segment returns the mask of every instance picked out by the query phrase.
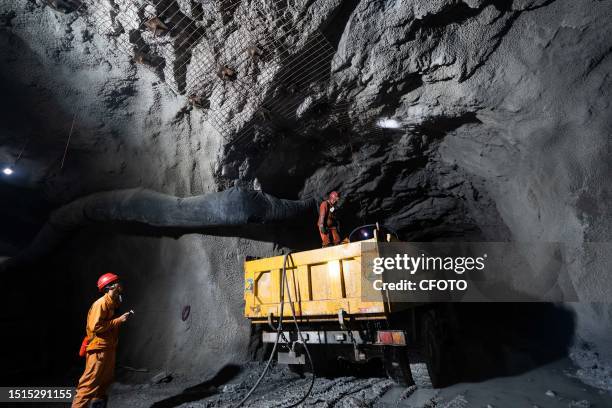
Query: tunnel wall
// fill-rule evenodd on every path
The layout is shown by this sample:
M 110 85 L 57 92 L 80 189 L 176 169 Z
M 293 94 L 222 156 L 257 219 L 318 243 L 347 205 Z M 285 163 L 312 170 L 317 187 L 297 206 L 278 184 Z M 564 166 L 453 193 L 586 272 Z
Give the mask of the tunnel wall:
M 138 237 L 105 233 L 94 238 L 90 232 L 84 232 L 70 244 L 71 257 L 61 258 L 71 277 L 72 307 L 71 322 L 77 322 L 75 329 L 82 333 L 87 309 L 97 295 L 94 285 L 98 275 L 107 270 L 119 274 L 126 284 L 122 311 L 135 310 L 134 318 L 122 328 L 117 365 L 149 369 L 149 377 L 163 371 L 177 375 L 200 375 L 206 379 L 227 364 L 241 364 L 248 359 L 250 324 L 243 316 L 243 264 L 245 255 L 268 256 L 274 253 L 273 245 L 240 238 L 214 237 L 191 234 L 178 238 Z M 183 310 L 188 305 L 190 310 L 187 319 L 183 321 Z M 147 380 L 146 374 L 135 379 Z
M 423 185 L 423 174 L 438 173 L 438 184 L 448 188 L 429 200 L 395 211 L 389 220 L 399 229 L 404 225 L 423 221 L 423 216 L 439 220 L 444 212 L 453 214 L 448 198 L 457 198 L 469 207 L 465 210 L 492 240 L 541 241 L 562 242 L 566 248 L 561 257 L 570 265 L 571 277 L 581 303 L 569 304 L 577 313 L 577 340 L 591 342 L 608 360 L 612 355 L 612 346 L 606 335 L 612 324 L 607 294 L 612 287 L 609 271 L 612 216 L 610 209 L 610 163 L 612 122 L 609 114 L 612 64 L 610 21 L 612 6 L 610 2 L 558 1 L 471 2 L 415 2 L 403 7 L 397 2 L 358 5 L 339 43 L 340 60 L 335 78 L 339 87 L 368 79 L 355 96 L 365 109 L 379 110 L 421 128 L 421 144 L 430 145 L 441 140 L 423 172 L 417 171 L 413 183 Z M 374 97 L 374 90 L 401 94 L 397 108 L 386 99 Z M 395 26 L 411 20 L 411 28 L 397 31 Z M 355 181 L 358 192 L 369 179 L 362 177 Z M 457 180 L 455 176 L 458 170 L 467 172 L 465 179 Z M 397 182 L 392 189 L 399 197 L 403 192 Z M 505 226 L 509 234 L 505 237 L 499 225 Z M 540 261 L 531 257 L 536 269 Z M 474 189 L 455 187 L 468 184 Z M 386 158 L 398 160 L 392 153 Z
M 5 93 L 15 96 L 2 102 L 3 110 L 8 113 L 2 138 L 4 147 L 0 155 L 6 161 L 14 159 L 26 137 L 31 139 L 18 168 L 20 178 L 15 182 L 30 189 L 42 189 L 46 205 L 56 207 L 89 193 L 127 188 L 144 187 L 171 195 L 190 196 L 219 190 L 212 173 L 222 139 L 199 111 L 189 111 L 184 97 L 176 96 L 149 70 L 132 62 L 128 56 L 118 53 L 111 42 L 75 16 L 56 13 L 47 7 L 24 1 L 7 1 L 0 4 L 0 52 L 6 60 L 0 68 L 0 82 Z M 102 229 L 84 230 L 72 237 L 50 257 L 17 274 L 13 280 L 11 296 L 6 298 L 4 318 L 13 334 L 11 349 L 21 351 L 6 361 L 6 383 L 25 378 L 29 381 L 44 375 L 76 380 L 82 363 L 75 354 L 84 334 L 84 324 L 88 308 L 98 295 L 95 285 L 98 276 L 108 270 L 120 274 L 126 281 L 126 307 L 134 308 L 137 318 L 122 331 L 118 360 L 120 365 L 147 369 L 148 373 L 134 379 L 145 381 L 162 369 L 176 374 L 211 375 L 226 364 L 243 362 L 247 353 L 250 330 L 249 322 L 242 318 L 242 263 L 246 254 L 265 256 L 272 254 L 273 243 L 246 239 L 190 234 L 177 238 L 143 236 L 138 233 L 116 233 Z M 73 118 L 75 127 L 63 169 L 59 166 Z M 33 316 L 40 316 L 41 306 L 51 317 L 32 325 Z M 191 306 L 187 322 L 180 320 L 184 305 Z M 2 216 L 8 219 L 19 214 L 8 209 Z M 2 200 L 19 202 L 19 197 L 6 196 Z M 30 281 L 28 276 L 39 276 L 40 280 Z

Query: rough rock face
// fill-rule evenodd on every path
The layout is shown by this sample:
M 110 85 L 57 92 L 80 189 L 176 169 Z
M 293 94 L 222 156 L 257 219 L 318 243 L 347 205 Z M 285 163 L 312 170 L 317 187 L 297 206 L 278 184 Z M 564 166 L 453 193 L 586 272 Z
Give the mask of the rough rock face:
M 3 120 L 1 163 L 12 163 L 28 138 L 28 144 L 12 178 L 2 187 L 4 203 L 1 224 L 19 228 L 0 228 L 3 242 L 7 242 L 6 255 L 14 254 L 18 245 L 23 245 L 25 237 L 18 240 L 6 235 L 23 227 L 31 234 L 50 208 L 91 192 L 143 186 L 168 194 L 187 196 L 216 190 L 211 171 L 222 138 L 195 112 L 184 115 L 186 100 L 177 97 L 150 71 L 131 62 L 129 57 L 116 50 L 108 40 L 75 16 L 60 14 L 33 2 L 11 1 L 0 4 L 2 19 L 0 35 L 2 59 L 0 81 L 4 93 L 14 97 L 2 100 Z M 136 248 L 124 253 L 120 237 L 94 231 L 89 240 L 75 237 L 76 248 L 70 245 L 60 254 L 56 271 L 48 262 L 32 271 L 42 277 L 40 282 L 23 282 L 15 286 L 7 305 L 30 298 L 49 299 L 58 275 L 70 282 L 63 290 L 72 294 L 50 303 L 48 312 L 69 317 L 79 325 L 63 325 L 60 330 L 49 321 L 43 321 L 41 329 L 58 354 L 40 348 L 30 328 L 20 328 L 13 339 L 15 350 L 29 343 L 35 351 L 24 361 L 7 361 L 8 370 L 15 373 L 28 366 L 45 370 L 72 360 L 72 339 L 81 338 L 87 306 L 96 295 L 92 283 L 101 272 L 113 270 L 136 283 L 129 298 L 138 303 L 138 294 L 146 294 L 147 312 L 143 306 L 142 330 L 150 329 L 153 323 L 172 317 L 165 325 L 168 336 L 152 339 L 147 335 L 125 342 L 124 352 L 134 356 L 160 356 L 147 368 L 164 367 L 183 340 L 170 329 L 179 319 L 183 303 L 192 305 L 192 318 L 215 307 L 220 310 L 231 301 L 226 315 L 220 314 L 218 319 L 198 322 L 198 330 L 211 323 L 217 332 L 215 339 L 226 339 L 238 331 L 237 346 L 229 346 L 228 350 L 238 350 L 248 339 L 249 327 L 241 318 L 241 310 L 233 306 L 240 303 L 242 284 L 236 285 L 238 275 L 230 275 L 228 285 L 208 274 L 222 259 L 227 268 L 240 271 L 240 260 L 231 251 L 256 254 L 260 249 L 249 250 L 238 239 L 226 238 L 221 251 L 211 253 L 211 263 L 195 265 L 204 252 L 192 259 L 191 254 L 202 238 L 191 234 L 180 239 L 137 239 Z M 172 294 L 173 284 L 155 280 L 156 270 L 164 273 L 179 266 L 176 256 L 192 266 L 180 268 L 180 276 L 170 272 L 167 278 L 185 288 L 195 280 L 222 287 L 223 291 L 201 287 L 191 295 L 179 289 Z M 216 361 L 209 366 L 195 363 L 202 360 L 187 352 L 183 358 L 194 362 L 189 369 L 211 372 L 225 361 L 208 356 L 205 361 Z M 36 305 L 27 303 L 22 309 L 10 307 L 9 319 L 15 323 L 37 309 Z M 72 122 L 76 114 L 75 127 L 63 170 L 59 165 Z M 165 308 L 170 294 L 183 297 L 176 308 Z M 147 262 L 169 252 L 175 255 L 158 265 Z M 145 262 L 143 266 L 126 267 L 138 258 Z M 216 304 L 211 295 L 213 291 L 224 300 Z M 64 345 L 56 339 L 61 335 L 68 337 Z M 230 351 L 228 359 L 244 357 Z M 172 249 L 164 249 L 166 240 Z M 266 243 L 257 248 L 271 248 Z M 207 306 L 201 308 L 197 298 Z M 215 268 L 215 274 L 224 269 Z
M 415 89 L 396 91 L 398 104 L 363 102 L 371 109 L 395 108 L 391 115 L 407 124 L 440 129 L 449 121 L 459 126 L 437 135 L 439 142 L 428 164 L 434 166 L 439 180 L 456 178 L 456 172 L 441 171 L 446 166 L 454 166 L 467 174 L 464 184 L 471 184 L 480 195 L 491 199 L 499 216 L 496 223 L 506 226 L 512 239 L 519 241 L 560 241 L 568 244 L 563 257 L 571 265 L 572 277 L 582 301 L 604 301 L 612 282 L 605 272 L 611 258 L 605 252 L 611 235 L 610 188 L 605 181 L 612 173 L 609 164 L 611 123 L 607 112 L 610 98 L 610 41 L 606 40 L 612 9 L 609 2 L 556 2 L 507 2 L 500 8 L 500 2 L 472 4 L 435 2 L 426 7 L 405 7 L 391 13 L 382 6 L 363 3 L 362 13 L 354 15 L 340 45 L 351 65 L 338 71 L 339 84 L 366 77 L 364 93 L 396 82 L 406 87 L 409 78 L 417 77 Z M 604 345 L 605 330 L 595 322 L 602 318 L 609 322 L 609 310 L 605 306 L 577 305 L 579 333 Z M 468 213 L 475 225 L 487 225 L 489 210 L 478 208 Z M 478 196 L 471 200 L 446 187 L 443 194 L 463 203 L 473 201 L 483 203 Z M 402 17 L 419 27 L 414 35 L 411 30 L 397 29 Z M 358 38 L 379 39 L 367 45 L 367 54 L 360 50 Z M 417 211 L 417 216 L 407 217 L 407 225 L 428 211 Z M 409 205 L 391 216 L 392 221 L 413 206 Z
M 23 197 L 23 185 L 35 189 L 33 210 L 7 205 L 1 222 L 18 217 L 34 233 L 46 209 L 90 192 L 141 186 L 176 195 L 191 195 L 236 185 L 291 199 L 317 197 L 338 187 L 346 198 L 346 228 L 378 220 L 396 229 L 405 240 L 458 239 L 566 242 L 564 256 L 582 303 L 576 304 L 577 336 L 596 344 L 607 358 L 612 358 L 608 334 L 612 327 L 612 307 L 588 303 L 607 300 L 612 281 L 608 271 L 612 225 L 610 178 L 611 131 L 612 7 L 611 0 L 417 1 L 296 1 L 280 11 L 267 3 L 243 2 L 230 13 L 200 9 L 199 2 L 176 1 L 181 12 L 208 29 L 189 54 L 160 37 L 143 37 L 163 60 L 163 70 L 154 72 L 136 63 L 119 45 L 130 39 L 130 16 L 119 13 L 112 33 L 98 20 L 61 14 L 26 0 L 10 0 L 0 5 L 1 86 L 5 94 L 15 95 L 14 100 L 0 102 L 8 115 L 1 138 L 0 162 L 11 163 L 29 138 L 19 167 L 28 169 L 7 192 L 9 197 Z M 161 310 L 159 317 L 150 312 L 124 342 L 126 364 L 144 363 L 152 353 L 159 368 L 188 361 L 187 370 L 209 373 L 244 356 L 250 328 L 241 318 L 241 255 L 271 255 L 274 245 L 235 238 L 218 238 L 189 234 L 179 239 L 85 234 L 69 248 L 93 253 L 70 258 L 70 276 L 88 286 L 101 271 L 112 268 L 127 274 L 141 310 Z M 293 29 L 259 32 L 262 39 L 273 39 L 300 59 L 275 58 L 279 45 L 269 48 L 274 55 L 248 71 L 239 70 L 233 86 L 221 82 L 208 66 L 206 80 L 195 81 L 198 61 L 212 61 L 206 53 L 223 56 L 218 61 L 234 61 L 241 36 L 255 36 L 242 21 L 260 8 L 272 19 L 283 18 Z M 29 236 L 10 237 L 1 232 L 1 247 L 10 256 Z M 292 97 L 277 97 L 289 87 L 279 79 L 301 77 L 309 78 Z M 76 125 L 64 169 L 58 168 L 74 114 Z M 190 106 L 186 99 L 193 91 L 205 96 L 211 106 Z M 308 47 L 323 32 L 335 54 L 325 57 L 324 46 Z M 401 124 L 396 130 L 371 127 L 382 118 L 393 118 Z M 179 320 L 179 304 L 191 304 L 190 327 Z M 170 329 L 162 333 L 142 333 L 158 318 Z M 187 57 L 191 68 L 183 74 L 172 67 Z M 216 119 L 226 106 L 229 111 L 221 127 Z M 228 358 L 214 359 L 215 351 L 228 351 Z M 279 100 L 292 109 L 281 111 Z M 88 299 L 73 306 L 82 310 Z M 206 342 L 203 352 L 198 339 Z

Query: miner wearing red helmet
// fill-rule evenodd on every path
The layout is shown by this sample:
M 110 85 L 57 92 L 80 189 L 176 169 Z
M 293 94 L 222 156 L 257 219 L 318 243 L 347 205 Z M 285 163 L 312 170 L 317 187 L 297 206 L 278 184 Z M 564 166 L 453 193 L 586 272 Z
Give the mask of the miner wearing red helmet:
M 325 247 L 332 245 L 336 245 L 340 243 L 340 236 L 338 230 L 338 222 L 336 218 L 336 205 L 340 199 L 339 192 L 333 191 L 327 196 L 329 197 L 320 204 L 319 209 L 318 227 L 322 242 L 322 246 Z
M 86 358 L 84 374 L 80 378 L 72 405 L 73 408 L 90 407 L 106 407 L 106 393 L 113 380 L 115 363 L 115 356 L 118 339 L 119 326 L 125 322 L 130 314 L 129 312 L 115 318 L 115 312 L 121 302 L 121 295 L 123 288 L 117 275 L 112 272 L 101 275 L 97 282 L 98 291 L 104 294 L 93 303 L 88 313 L 86 328 L 86 335 L 79 354 Z

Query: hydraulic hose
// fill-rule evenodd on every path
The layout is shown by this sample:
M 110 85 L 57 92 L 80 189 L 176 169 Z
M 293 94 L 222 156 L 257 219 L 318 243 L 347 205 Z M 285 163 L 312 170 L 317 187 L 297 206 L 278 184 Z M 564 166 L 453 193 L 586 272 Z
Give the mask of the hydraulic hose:
M 314 385 L 315 379 L 314 365 L 307 345 L 303 338 L 297 319 L 294 306 L 291 297 L 289 285 L 286 273 L 287 260 L 291 255 L 291 251 L 290 251 L 284 255 L 283 262 L 283 267 L 281 280 L 280 297 L 280 311 L 279 322 L 276 331 L 276 337 L 274 345 L 265 367 L 259 378 L 253 386 L 243 398 L 236 406 L 236 408 L 240 407 L 249 399 L 252 394 L 258 387 L 268 371 L 277 349 L 282 330 L 284 306 L 284 291 L 286 285 L 289 302 L 292 313 L 293 320 L 299 337 L 303 344 L 309 361 L 312 373 L 312 380 L 308 389 L 304 396 L 297 402 L 287 407 L 290 408 L 294 407 L 302 403 L 310 394 Z M 292 263 L 293 265 L 293 259 L 291 256 Z
M 286 265 L 286 260 L 290 253 L 285 255 L 285 259 L 283 265 L 283 269 L 284 281 L 286 285 L 287 289 L 287 293 L 294 323 L 299 337 L 303 345 L 310 364 L 312 375 L 311 382 L 307 391 L 303 397 L 297 402 L 288 407 L 294 407 L 300 404 L 306 400 L 310 394 L 314 385 L 316 376 L 315 371 L 314 364 L 311 356 L 306 342 L 303 337 L 301 330 L 297 321 L 295 310 L 291 297 L 288 279 L 286 277 L 286 273 L 285 269 Z M 295 266 L 293 262 L 293 258 L 291 257 L 292 266 Z
M 275 354 L 282 331 L 282 324 L 283 320 L 282 318 L 284 310 L 284 286 L 285 285 L 281 284 L 280 293 L 280 316 L 278 325 L 276 329 L 276 337 L 273 348 L 268 359 L 265 367 L 260 376 L 253 386 L 236 406 L 236 408 L 241 407 L 250 397 L 255 390 L 256 390 L 268 371 Z M 284 255 L 282 276 L 281 283 L 285 279 L 286 269 L 286 261 L 289 253 Z

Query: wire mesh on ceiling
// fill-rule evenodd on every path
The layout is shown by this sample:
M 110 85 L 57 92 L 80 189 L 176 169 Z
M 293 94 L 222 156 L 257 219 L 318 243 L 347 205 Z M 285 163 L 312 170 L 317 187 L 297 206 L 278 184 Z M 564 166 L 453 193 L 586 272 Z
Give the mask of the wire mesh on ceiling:
M 287 5 L 285 0 L 232 0 L 210 1 L 174 0 L 83 0 L 78 12 L 103 35 L 109 37 L 119 50 L 159 75 L 176 94 L 187 96 L 191 104 L 204 111 L 209 122 L 229 141 L 239 143 L 251 141 L 257 132 L 305 132 L 317 125 L 306 120 L 306 116 L 327 118 L 326 126 L 332 125 L 344 130 L 354 126 L 349 114 L 349 102 L 328 101 L 326 96 L 335 49 L 319 30 L 304 34 L 292 24 L 287 16 Z

